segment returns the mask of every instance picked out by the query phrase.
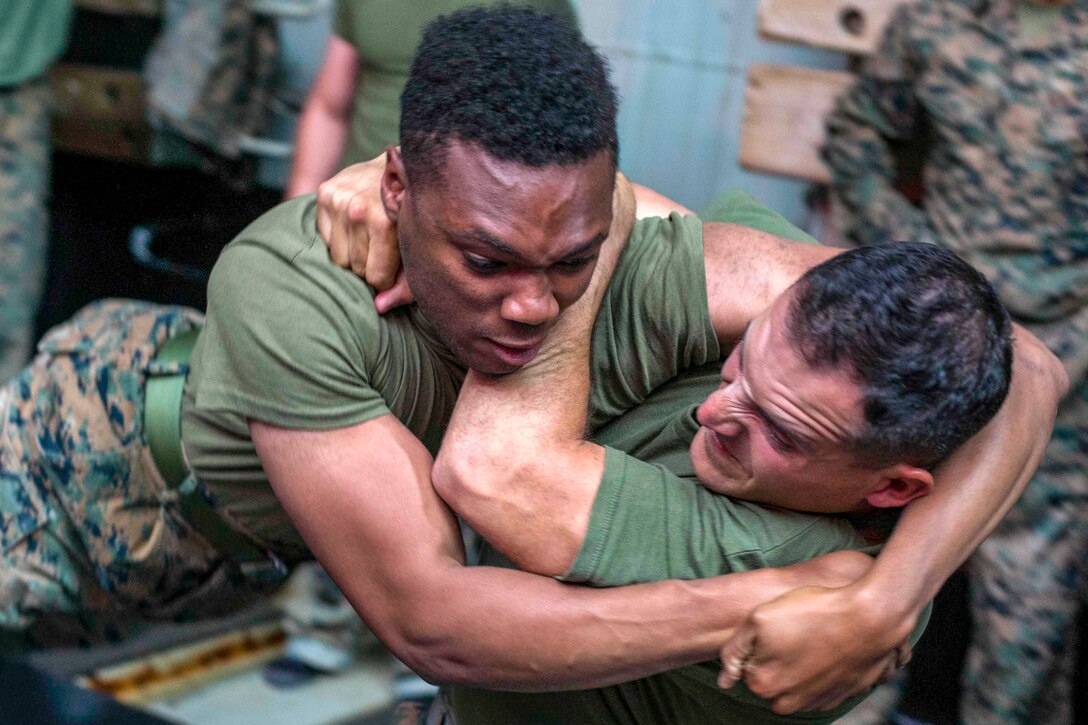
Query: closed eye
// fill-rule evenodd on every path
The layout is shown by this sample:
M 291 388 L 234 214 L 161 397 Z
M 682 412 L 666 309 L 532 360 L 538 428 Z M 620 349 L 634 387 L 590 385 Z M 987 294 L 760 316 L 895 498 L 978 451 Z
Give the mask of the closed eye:
M 788 436 L 771 424 L 764 422 L 764 427 L 768 440 L 773 448 L 780 453 L 793 453 L 799 450 L 797 444 Z

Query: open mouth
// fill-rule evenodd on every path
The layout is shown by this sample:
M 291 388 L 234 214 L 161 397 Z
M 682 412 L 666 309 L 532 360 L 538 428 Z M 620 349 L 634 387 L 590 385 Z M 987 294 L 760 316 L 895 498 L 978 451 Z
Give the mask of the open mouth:
M 505 363 L 514 367 L 522 367 L 533 359 L 538 353 L 542 344 L 543 340 L 538 340 L 532 343 L 515 345 L 506 345 L 489 339 L 487 342 L 497 356 Z
M 707 441 L 707 446 L 710 450 L 712 456 L 724 461 L 732 467 L 743 470 L 739 460 L 732 452 L 721 436 L 710 428 L 704 428 Z

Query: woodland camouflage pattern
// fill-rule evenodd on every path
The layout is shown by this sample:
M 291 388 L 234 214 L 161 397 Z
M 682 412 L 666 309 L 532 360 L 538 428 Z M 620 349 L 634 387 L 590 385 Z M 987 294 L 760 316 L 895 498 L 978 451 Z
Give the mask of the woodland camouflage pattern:
M 74 638 L 66 644 L 101 641 L 119 634 L 105 629 L 115 620 L 102 612 L 149 619 L 173 619 L 206 616 L 236 608 L 251 595 L 237 569 L 190 527 L 179 511 L 176 491 L 167 488 L 153 462 L 143 434 L 144 386 L 158 348 L 172 336 L 202 323 L 200 314 L 190 309 L 106 299 L 86 307 L 67 322 L 51 330 L 38 345 L 38 355 L 22 374 L 0 389 L 0 619 L 0 630 L 21 634 L 45 615 L 62 615 Z
M 1032 330 L 1063 360 L 1074 386 L 1064 403 L 1046 459 L 1016 508 L 972 560 L 973 613 L 977 631 L 968 658 L 962 715 L 966 723 L 1068 723 L 1072 663 L 1071 626 L 1088 585 L 1088 395 L 1088 25 L 1088 0 L 1075 0 L 1064 8 L 1058 25 L 1033 44 L 1019 38 L 1016 0 L 923 0 L 898 10 L 876 55 L 866 61 L 855 86 L 842 97 L 830 117 L 824 156 L 832 171 L 835 215 L 843 231 L 857 243 L 912 239 L 949 246 L 983 272 L 995 286 L 1016 321 Z M 893 187 L 897 172 L 887 140 L 931 143 L 924 169 L 924 210 L 914 206 Z
M 9 89 L 0 89 L 0 384 L 19 372 L 26 363 L 32 347 L 35 316 L 42 290 L 47 250 L 47 236 L 45 204 L 49 173 L 50 91 L 47 83 L 39 80 Z

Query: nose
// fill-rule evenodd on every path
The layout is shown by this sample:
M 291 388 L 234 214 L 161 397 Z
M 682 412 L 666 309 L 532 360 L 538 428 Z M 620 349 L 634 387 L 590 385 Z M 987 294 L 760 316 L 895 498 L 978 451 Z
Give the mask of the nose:
M 507 320 L 527 325 L 541 325 L 554 319 L 559 314 L 559 305 L 546 275 L 542 273 L 531 275 L 520 281 L 516 289 L 504 298 L 501 309 L 502 317 Z
M 697 421 L 702 425 L 725 437 L 731 437 L 739 435 L 743 429 L 743 425 L 738 414 L 741 409 L 735 397 L 737 382 L 732 382 L 719 388 L 710 395 L 698 409 L 696 415 Z

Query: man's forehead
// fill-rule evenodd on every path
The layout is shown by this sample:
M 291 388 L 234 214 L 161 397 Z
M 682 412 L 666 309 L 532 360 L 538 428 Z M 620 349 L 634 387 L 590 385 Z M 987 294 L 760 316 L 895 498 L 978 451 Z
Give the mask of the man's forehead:
M 614 177 L 615 169 L 609 151 L 603 150 L 582 160 L 542 165 L 525 163 L 515 159 L 503 158 L 488 151 L 482 143 L 453 137 L 442 143 L 440 147 L 444 168 L 455 176 L 462 176 L 469 172 L 489 179 L 497 185 L 515 189 L 523 185 L 526 178 L 546 177 L 551 181 L 564 178 L 574 181 L 586 174 L 599 174 L 603 170 L 608 177 Z
M 438 184 L 426 185 L 420 192 L 454 243 L 487 247 L 506 254 L 568 256 L 598 243 L 607 233 L 611 220 L 614 175 L 607 160 L 596 158 L 577 164 L 536 168 L 492 157 L 479 146 L 451 141 L 444 172 Z
M 742 338 L 740 354 L 746 388 L 754 404 L 769 422 L 814 445 L 820 442 L 840 444 L 860 432 L 864 422 L 862 389 L 847 372 L 833 368 L 815 368 L 804 359 L 788 328 L 791 300 L 788 292 L 777 299 L 774 305 L 751 322 Z

